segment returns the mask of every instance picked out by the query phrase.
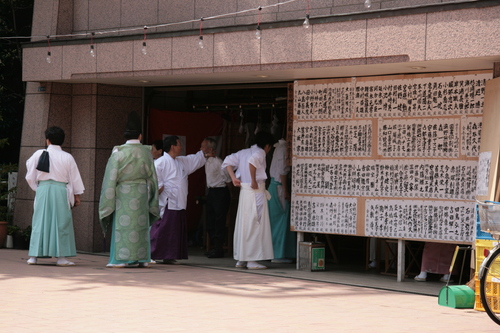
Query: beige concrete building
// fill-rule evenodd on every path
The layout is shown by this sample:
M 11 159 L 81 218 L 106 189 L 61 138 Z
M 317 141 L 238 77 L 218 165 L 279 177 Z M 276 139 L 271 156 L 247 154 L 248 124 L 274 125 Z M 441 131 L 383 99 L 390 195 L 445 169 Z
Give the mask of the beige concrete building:
M 102 251 L 103 242 L 97 212 L 103 170 L 112 147 L 123 142 L 122 134 L 127 112 L 142 109 L 146 134 L 149 128 L 151 107 L 184 112 L 207 105 L 208 110 L 213 107 L 259 104 L 271 104 L 270 97 L 279 102 L 286 98 L 287 86 L 297 80 L 332 78 L 366 77 L 399 74 L 456 72 L 486 70 L 493 72 L 494 64 L 500 61 L 500 1 L 373 0 L 368 9 L 364 0 L 299 0 L 293 1 L 255 0 L 35 0 L 32 39 L 23 49 L 23 80 L 27 82 L 27 91 L 15 217 L 16 225 L 30 224 L 34 194 L 24 181 L 26 159 L 44 144 L 43 132 L 47 126 L 57 125 L 65 129 L 67 136 L 64 146 L 76 159 L 86 187 L 81 206 L 74 210 L 74 217 L 78 251 Z M 226 132 L 227 140 L 237 141 L 238 107 L 231 116 L 235 125 Z M 307 13 L 310 20 L 309 29 L 302 26 Z M 256 38 L 256 28 L 260 21 L 261 39 Z M 203 49 L 198 46 L 200 31 L 203 38 Z M 230 91 L 238 91 L 241 100 L 232 95 Z M 147 46 L 146 55 L 141 51 L 145 41 Z M 226 152 L 234 151 L 237 145 L 233 144 Z M 50 63 L 46 59 L 50 50 Z

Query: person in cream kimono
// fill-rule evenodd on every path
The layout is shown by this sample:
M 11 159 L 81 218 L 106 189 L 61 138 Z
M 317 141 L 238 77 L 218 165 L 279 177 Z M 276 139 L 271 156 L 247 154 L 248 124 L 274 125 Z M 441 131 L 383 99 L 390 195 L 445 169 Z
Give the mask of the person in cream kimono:
M 241 187 L 234 233 L 234 259 L 237 260 L 236 267 L 252 269 L 265 269 L 265 266 L 256 261 L 274 259 L 272 238 L 267 200 L 271 197 L 265 189 L 266 171 L 266 155 L 272 148 L 274 141 L 272 134 L 265 132 L 258 132 L 255 137 L 256 144 L 246 149 L 241 150 L 226 157 L 221 167 L 227 169 L 234 186 Z

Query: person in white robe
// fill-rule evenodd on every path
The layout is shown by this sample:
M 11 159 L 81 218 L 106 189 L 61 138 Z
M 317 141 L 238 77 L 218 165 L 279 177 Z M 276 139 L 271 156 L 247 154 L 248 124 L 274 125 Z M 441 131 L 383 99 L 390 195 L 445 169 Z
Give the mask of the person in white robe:
M 186 212 L 188 189 L 188 176 L 206 164 L 207 145 L 202 142 L 202 147 L 197 153 L 186 156 L 180 156 L 182 151 L 182 146 L 177 136 L 169 136 L 164 139 L 163 146 L 165 153 L 156 160 L 155 166 L 158 178 L 158 188 L 163 189 L 160 194 L 159 199 L 160 213 L 161 219 L 155 222 L 151 228 L 151 258 L 159 263 L 168 264 L 178 264 L 177 259 L 188 259 L 188 241 Z
M 54 126 L 47 129 L 45 133 L 47 149 L 37 150 L 26 162 L 27 173 L 25 178 L 31 189 L 36 192 L 32 222 L 32 231 L 30 240 L 28 265 L 37 265 L 37 258 L 57 257 L 56 266 L 74 266 L 75 264 L 65 258 L 76 256 L 76 249 L 72 215 L 71 208 L 80 205 L 80 196 L 85 190 L 77 165 L 72 155 L 62 150 L 61 146 L 64 142 L 65 134 L 61 128 Z M 49 161 L 49 168 L 48 172 L 37 170 L 39 159 L 44 151 L 48 151 Z
M 274 258 L 268 207 L 267 201 L 271 198 L 265 188 L 266 172 L 266 154 L 270 151 L 274 141 L 272 134 L 265 132 L 259 132 L 255 137 L 256 144 L 246 149 L 241 150 L 226 157 L 221 168 L 226 168 L 232 180 L 234 186 L 241 187 L 234 233 L 234 248 L 233 253 L 237 268 L 264 269 L 268 267 L 256 262 L 260 260 L 269 260 Z
M 227 185 L 231 180 L 225 168 L 221 168 L 223 160 L 218 157 L 216 152 L 217 148 L 217 141 L 209 137 L 204 140 L 207 142 L 209 154 L 205 165 L 206 181 L 207 188 L 205 206 L 205 220 L 206 230 L 209 236 L 211 250 L 210 247 L 205 255 L 209 258 L 220 258 L 224 257 L 224 244 L 226 237 L 226 217 L 230 206 L 231 196 Z
M 161 139 L 154 141 L 151 146 L 151 153 L 153 157 L 154 161 L 156 161 L 159 157 L 163 156 L 163 140 L 159 140 Z

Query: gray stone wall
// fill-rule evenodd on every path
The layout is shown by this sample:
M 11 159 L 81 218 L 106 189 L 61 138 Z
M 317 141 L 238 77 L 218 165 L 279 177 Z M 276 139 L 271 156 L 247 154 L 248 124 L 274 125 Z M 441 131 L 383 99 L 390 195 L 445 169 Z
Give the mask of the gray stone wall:
M 66 138 L 62 148 L 73 155 L 76 161 L 85 186 L 85 191 L 81 198 L 81 205 L 73 209 L 74 226 L 77 250 L 99 252 L 103 250 L 103 235 L 98 220 L 98 208 L 101 185 L 105 166 L 113 146 L 125 143 L 123 135 L 128 112 L 133 111 L 141 113 L 142 107 L 142 89 L 128 87 L 92 84 L 73 84 L 28 82 L 19 167 L 18 185 L 14 217 L 14 224 L 24 227 L 30 225 L 33 211 L 33 201 L 35 194 L 29 187 L 25 180 L 26 170 L 25 161 L 37 150 L 45 147 L 44 130 L 50 126 L 58 126 L 64 129 Z
M 261 12 L 261 23 L 278 22 L 305 18 L 308 0 L 299 0 L 287 3 L 287 0 L 158 0 L 82 0 L 75 2 L 73 13 L 73 32 L 85 32 L 94 30 L 120 28 L 173 23 L 177 23 L 226 14 L 235 13 L 258 8 L 260 6 L 264 7 Z M 365 0 L 310 0 L 310 13 L 311 17 L 327 16 L 335 14 L 346 14 L 400 8 L 410 8 L 418 6 L 456 2 L 463 2 L 458 0 L 371 0 L 371 8 L 365 8 Z M 246 12 L 215 19 L 206 20 L 203 24 L 203 28 L 252 24 L 256 24 L 258 20 L 258 10 Z M 152 32 L 186 30 L 199 28 L 199 22 L 189 22 L 156 29 Z M 280 2 L 285 4 L 266 8 L 266 6 L 274 5 Z

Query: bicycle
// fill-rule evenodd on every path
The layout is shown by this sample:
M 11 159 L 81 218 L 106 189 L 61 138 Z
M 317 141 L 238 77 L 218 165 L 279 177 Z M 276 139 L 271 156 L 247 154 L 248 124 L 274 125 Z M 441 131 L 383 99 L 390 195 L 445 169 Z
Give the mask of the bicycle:
M 490 318 L 500 326 L 500 241 L 500 202 L 488 201 L 483 201 L 476 200 L 478 205 L 480 224 L 481 231 L 490 233 L 497 242 L 493 249 L 489 250 L 485 249 L 484 259 L 479 269 L 478 276 L 480 283 L 480 296 L 483 307 Z

